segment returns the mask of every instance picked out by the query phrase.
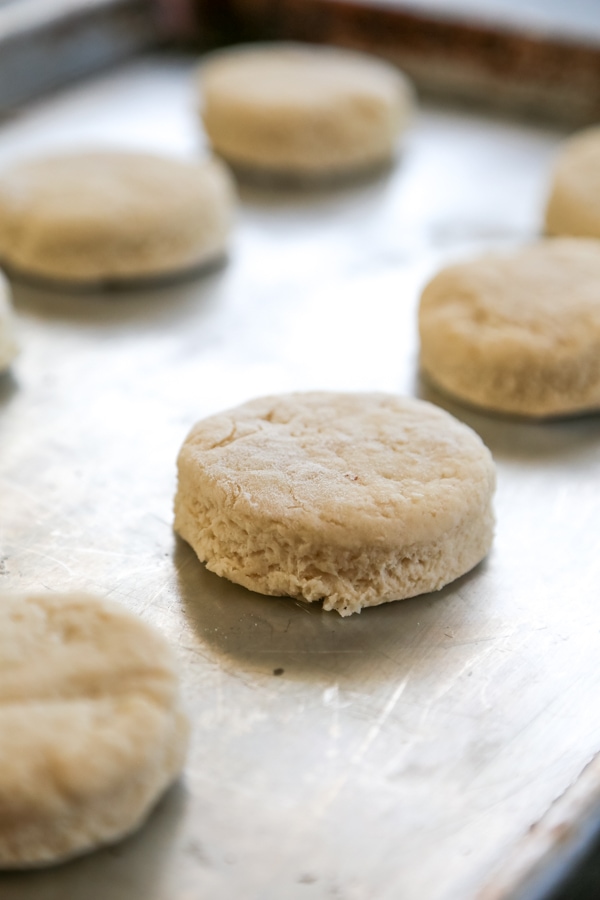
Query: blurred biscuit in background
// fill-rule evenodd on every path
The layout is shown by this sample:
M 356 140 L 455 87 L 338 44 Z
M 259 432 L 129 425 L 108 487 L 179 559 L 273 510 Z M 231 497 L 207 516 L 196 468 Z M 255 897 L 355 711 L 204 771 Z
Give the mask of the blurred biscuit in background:
M 421 369 L 435 385 L 465 402 L 492 411 L 534 417 L 567 415 L 600 408 L 600 241 L 559 238 L 543 240 L 504 254 L 489 254 L 442 269 L 422 292 L 419 315 Z
M 10 289 L 8 283 L 0 272 L 0 373 L 7 369 L 17 354 L 19 349 L 18 343 L 16 338 L 14 321 L 10 298 Z
M 581 132 L 564 143 L 554 168 L 545 219 L 546 230 L 549 235 L 565 235 L 600 238 L 600 127 L 594 127 Z
M 218 160 L 187 161 L 138 152 L 106 150 L 64 154 L 21 162 L 0 173 L 0 258 L 8 270 L 38 279 L 77 284 L 101 284 L 176 275 L 216 260 L 225 254 L 235 205 L 233 183 L 224 165 Z
M 368 55 L 336 48 L 284 43 L 242 47 L 215 53 L 199 68 L 198 85 L 204 125 L 214 151 L 238 169 L 284 177 L 308 178 L 346 176 L 385 165 L 393 159 L 399 137 L 410 121 L 414 104 L 412 88 L 407 78 L 391 65 Z

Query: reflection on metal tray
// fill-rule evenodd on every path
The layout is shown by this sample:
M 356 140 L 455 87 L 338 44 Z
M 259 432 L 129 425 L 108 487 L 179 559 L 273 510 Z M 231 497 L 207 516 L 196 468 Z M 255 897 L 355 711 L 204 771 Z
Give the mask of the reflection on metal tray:
M 203 277 L 124 294 L 76 294 L 15 285 L 23 348 L 12 375 L 0 379 L 1 589 L 89 589 L 113 596 L 165 632 L 179 654 L 195 734 L 184 781 L 165 798 L 142 831 L 125 842 L 52 870 L 0 876 L 0 900 L 106 900 L 182 900 L 192 898 L 443 900 L 510 896 L 544 854 L 535 843 L 526 867 L 501 883 L 497 879 L 536 828 L 600 749 L 600 723 L 594 714 L 600 685 L 599 538 L 600 417 L 535 425 L 488 417 L 435 397 L 418 379 L 415 313 L 419 287 L 436 266 L 451 258 L 529 238 L 539 227 L 547 174 L 560 134 L 429 107 L 422 112 L 394 169 L 370 182 L 309 192 L 245 187 L 229 263 Z M 307 604 L 256 595 L 209 574 L 171 531 L 175 457 L 189 426 L 199 417 L 264 392 L 314 388 L 390 390 L 433 398 L 476 429 L 491 448 L 498 466 L 497 537 L 486 562 L 436 594 L 372 609 L 346 620 Z M 188 61 L 148 60 L 57 97 L 3 128 L 0 161 L 41 149 L 112 141 L 184 154 L 196 153 L 202 142 L 192 110 Z M 567 814 L 571 823 L 600 796 L 596 774 Z

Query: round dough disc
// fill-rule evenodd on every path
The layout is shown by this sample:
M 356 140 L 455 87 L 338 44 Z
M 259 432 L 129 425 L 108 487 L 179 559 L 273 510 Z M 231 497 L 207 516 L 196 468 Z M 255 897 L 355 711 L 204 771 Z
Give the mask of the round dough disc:
M 489 255 L 444 269 L 426 286 L 421 298 L 419 317 L 421 345 L 421 368 L 440 388 L 471 404 L 494 411 L 536 417 L 565 415 L 600 407 L 600 241 L 551 238 L 504 255 Z
M 15 334 L 15 330 L 12 309 L 10 301 L 10 291 L 8 283 L 0 272 L 0 373 L 7 369 L 18 352 L 18 345 Z
M 319 392 L 264 397 L 199 422 L 188 436 L 178 457 L 179 479 L 175 505 L 175 530 L 189 543 L 210 570 L 262 594 L 289 595 L 311 601 L 324 600 L 323 607 L 346 616 L 367 607 L 436 590 L 473 568 L 488 553 L 493 533 L 492 497 L 496 475 L 490 453 L 475 433 L 442 410 L 427 403 L 386 394 L 346 394 Z
M 0 869 L 54 863 L 123 837 L 139 826 L 157 800 L 182 769 L 187 742 L 188 724 L 178 702 L 178 683 L 168 646 L 157 632 L 116 605 L 89 595 L 50 595 L 2 596 L 0 605 Z
M 600 238 L 600 126 L 581 132 L 565 143 L 555 166 L 546 213 L 546 229 L 549 234 Z
M 200 67 L 199 80 L 204 125 L 214 150 L 237 168 L 286 176 L 329 176 L 344 175 L 379 166 L 392 160 L 398 136 L 411 116 L 413 92 L 407 79 L 395 68 L 373 57 L 339 49 L 296 44 L 274 44 L 257 48 L 245 47 L 218 53 Z
M 95 151 L 36 159 L 14 165 L 0 175 L 0 257 L 9 269 L 42 279 L 81 283 L 113 282 L 170 275 L 192 269 L 223 256 L 232 218 L 233 190 L 230 176 L 218 160 L 185 161 L 140 153 L 117 151 Z

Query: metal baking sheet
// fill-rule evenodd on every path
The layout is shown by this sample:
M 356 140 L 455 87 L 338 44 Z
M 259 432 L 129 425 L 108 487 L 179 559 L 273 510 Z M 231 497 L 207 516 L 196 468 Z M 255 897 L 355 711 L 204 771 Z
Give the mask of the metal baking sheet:
M 0 876 L 0 900 L 189 900 L 240 897 L 256 900 L 465 900 L 476 897 L 600 750 L 600 597 L 600 416 L 538 425 L 492 418 L 434 396 L 418 379 L 415 316 L 419 287 L 440 264 L 486 248 L 508 246 L 538 233 L 550 165 L 561 133 L 444 108 L 425 107 L 414 124 L 395 168 L 380 177 L 344 187 L 280 192 L 244 187 L 228 264 L 199 278 L 143 291 L 73 294 L 14 285 L 23 351 L 11 374 L 0 378 L 0 589 L 11 590 L 83 588 L 111 596 L 163 630 L 178 652 L 194 735 L 185 775 L 138 834 L 124 842 L 52 870 Z M 207 572 L 171 529 L 176 455 L 190 425 L 200 417 L 266 392 L 316 388 L 405 392 L 437 401 L 481 433 L 498 466 L 497 535 L 485 563 L 439 593 L 364 611 L 348 619 L 293 600 L 254 595 Z M 28 109 L 1 127 L 0 162 L 57 147 L 114 143 L 191 155 L 202 149 L 186 59 L 157 57 L 106 75 Z

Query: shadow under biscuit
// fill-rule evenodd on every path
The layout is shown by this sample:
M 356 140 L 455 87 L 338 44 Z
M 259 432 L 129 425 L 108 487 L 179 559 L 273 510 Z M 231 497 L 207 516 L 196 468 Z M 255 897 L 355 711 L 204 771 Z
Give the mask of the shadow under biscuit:
M 400 154 L 394 159 L 354 171 L 311 176 L 280 172 L 270 172 L 238 166 L 231 166 L 236 179 L 240 200 L 245 203 L 286 207 L 290 204 L 307 203 L 334 198 L 343 193 L 348 194 L 370 191 L 387 185 L 401 161 Z
M 125 839 L 71 860 L 48 867 L 0 872 L 0 900 L 51 900 L 84 897 L 88 900 L 127 900 L 132 897 L 142 897 L 146 900 L 162 899 L 161 874 L 166 868 L 165 861 L 173 852 L 187 802 L 185 789 L 181 782 L 176 782 L 161 799 L 141 828 Z
M 0 407 L 8 403 L 18 389 L 18 382 L 10 369 L 0 372 Z
M 185 309 L 191 301 L 195 304 L 209 298 L 225 269 L 227 258 L 223 258 L 193 270 L 162 278 L 130 280 L 118 286 L 114 283 L 76 286 L 72 283 L 63 286 L 59 283 L 10 275 L 17 279 L 12 283 L 14 305 L 16 309 L 68 321 L 84 323 L 105 322 L 123 322 L 155 319 L 160 320 L 167 314 L 171 322 L 179 308 Z
M 485 561 L 440 591 L 364 609 L 359 613 L 342 619 L 337 612 L 324 612 L 320 603 L 308 603 L 287 597 L 268 596 L 252 592 L 210 572 L 186 543 L 177 536 L 174 551 L 174 561 L 184 613 L 204 652 L 208 648 L 225 668 L 301 680 L 336 681 L 345 686 L 400 677 L 404 669 L 431 671 L 427 658 L 447 641 L 444 630 L 449 620 L 463 615 L 464 599 L 460 594 L 484 573 Z
M 15 269 L 5 264 L 2 269 L 12 281 L 39 288 L 51 292 L 74 294 L 109 294 L 113 296 L 132 293 L 142 290 L 154 290 L 186 283 L 224 268 L 228 259 L 226 253 L 217 257 L 192 266 L 155 275 L 123 277 L 114 276 L 93 280 L 76 280 L 45 277 Z
M 438 406 L 469 426 L 480 436 L 496 458 L 524 462 L 556 459 L 562 463 L 573 462 L 588 456 L 592 458 L 600 453 L 600 410 L 558 417 L 538 418 L 512 415 L 480 409 L 457 400 L 437 388 L 420 372 L 415 379 L 415 396 Z

